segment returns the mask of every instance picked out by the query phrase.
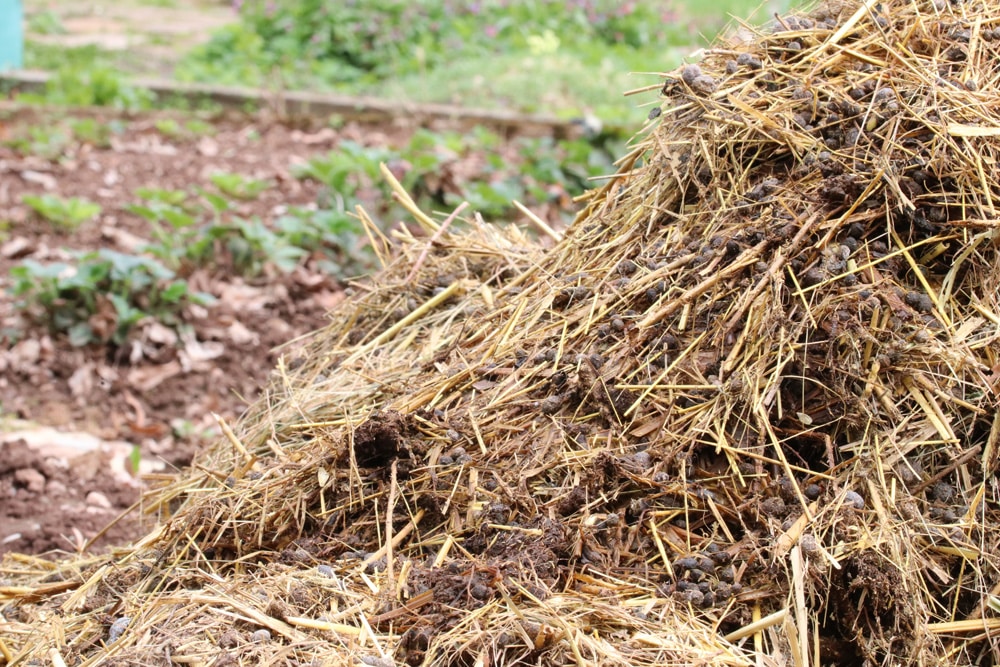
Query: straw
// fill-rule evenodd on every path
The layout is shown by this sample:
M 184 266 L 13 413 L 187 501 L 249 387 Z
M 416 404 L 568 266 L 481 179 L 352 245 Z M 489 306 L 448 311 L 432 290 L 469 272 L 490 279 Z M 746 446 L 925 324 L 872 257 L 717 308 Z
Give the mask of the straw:
M 707 49 L 701 62 L 664 75 L 660 115 L 634 139 L 617 172 L 580 201 L 584 208 L 570 228 L 538 240 L 517 228 L 471 222 L 463 231 L 429 217 L 387 173 L 395 195 L 433 240 L 400 233 L 394 246 L 370 229 L 385 268 L 333 311 L 330 325 L 287 353 L 261 399 L 186 471 L 143 501 L 167 518 L 147 539 L 100 556 L 67 555 L 49 566 L 10 557 L 0 571 L 1 635 L 6 662 L 147 664 L 169 659 L 190 664 L 397 664 L 401 665 L 982 664 L 992 661 L 997 618 L 987 603 L 1000 584 L 1000 520 L 991 488 L 998 457 L 997 388 L 1000 384 L 1000 259 L 996 245 L 1000 109 L 1000 7 L 985 1 L 884 0 L 831 4 Z

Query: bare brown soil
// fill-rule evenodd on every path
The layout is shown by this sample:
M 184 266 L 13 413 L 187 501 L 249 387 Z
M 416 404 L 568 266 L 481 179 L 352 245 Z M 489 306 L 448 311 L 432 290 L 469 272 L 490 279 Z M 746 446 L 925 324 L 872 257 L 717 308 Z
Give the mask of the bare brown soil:
M 326 311 L 341 299 L 341 286 L 327 275 L 302 269 L 286 275 L 275 272 L 253 282 L 217 269 L 200 269 L 189 279 L 193 287 L 216 295 L 217 304 L 185 314 L 194 332 L 186 344 L 178 344 L 171 332 L 155 322 L 144 322 L 128 346 L 94 345 L 82 348 L 24 318 L 8 292 L 10 268 L 28 258 L 39 262 L 66 261 L 70 251 L 107 248 L 134 253 L 149 237 L 148 223 L 123 208 L 137 201 L 136 188 L 186 189 L 208 186 L 211 173 L 232 172 L 269 180 L 275 185 L 256 199 L 238 203 L 239 215 L 269 221 L 288 207 L 315 202 L 318 184 L 293 178 L 288 167 L 312 154 L 328 152 L 342 138 L 385 143 L 404 135 L 350 125 L 339 130 L 310 133 L 265 120 L 230 119 L 219 121 L 212 133 L 167 136 L 156 129 L 156 117 L 117 119 L 99 113 L 99 122 L 118 122 L 122 128 L 105 147 L 74 140 L 56 155 L 41 157 L 17 142 L 35 131 L 60 127 L 64 113 L 20 110 L 0 122 L 0 282 L 0 418 L 88 433 L 105 440 L 140 444 L 143 458 L 168 471 L 189 463 L 194 453 L 219 430 L 212 413 L 232 422 L 254 398 L 274 365 L 276 347 L 324 324 Z M 72 547 L 66 536 L 90 540 L 107 521 L 139 499 L 140 484 L 122 484 L 114 471 L 97 469 L 82 475 L 78 465 L 13 440 L 0 455 L 0 549 L 37 552 Z M 99 218 L 68 233 L 41 219 L 20 201 L 23 195 L 48 193 L 94 200 L 104 209 Z M 106 544 L 118 543 L 141 528 L 132 520 L 106 536 Z M 90 492 L 100 492 L 110 503 L 110 508 L 85 502 Z M 5 422 L 4 431 L 17 430 Z
M 0 553 L 12 550 L 20 552 L 39 553 L 57 549 L 69 551 L 82 550 L 91 540 L 94 548 L 128 542 L 143 528 L 143 522 L 135 513 L 108 527 L 122 513 L 139 499 L 139 482 L 124 480 L 113 472 L 110 457 L 99 451 L 92 451 L 66 460 L 45 456 L 19 439 L 0 445 L 0 496 L 3 508 L 0 512 Z

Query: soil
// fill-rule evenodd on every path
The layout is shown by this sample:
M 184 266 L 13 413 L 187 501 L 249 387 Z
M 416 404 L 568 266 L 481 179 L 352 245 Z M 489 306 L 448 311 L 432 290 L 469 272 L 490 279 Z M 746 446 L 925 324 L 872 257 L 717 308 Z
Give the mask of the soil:
M 269 181 L 272 185 L 255 199 L 228 198 L 236 216 L 269 224 L 292 207 L 309 207 L 330 197 L 317 182 L 293 177 L 292 166 L 329 152 L 345 139 L 368 146 L 398 147 L 408 141 L 416 127 L 348 122 L 337 128 L 292 126 L 273 118 L 235 114 L 211 117 L 165 111 L 126 115 L 109 110 L 68 111 L 0 104 L 0 441 L 5 464 L 0 473 L 0 551 L 32 552 L 121 544 L 144 533 L 156 518 L 134 515 L 88 545 L 110 519 L 137 503 L 146 484 L 184 466 L 220 433 L 217 417 L 232 425 L 259 394 L 279 356 L 299 337 L 326 324 L 326 313 L 343 298 L 343 285 L 309 261 L 287 274 L 267 266 L 261 278 L 242 278 L 219 256 L 212 265 L 185 272 L 190 289 L 212 294 L 217 301 L 209 307 L 191 306 L 182 313 L 187 336 L 150 318 L 136 325 L 123 345 L 95 344 L 76 348 L 63 333 L 53 332 L 16 306 L 10 270 L 28 259 L 43 264 L 71 260 L 74 252 L 106 249 L 139 255 L 152 236 L 149 223 L 126 208 L 140 201 L 137 189 L 212 191 L 211 176 L 221 171 Z M 101 205 L 102 214 L 74 229 L 65 230 L 41 218 L 21 200 L 27 194 L 85 198 Z M 471 155 L 446 169 L 442 176 L 458 182 L 476 176 L 479 156 Z M 106 141 L 85 141 L 72 128 L 82 120 L 112 129 Z M 364 185 L 356 194 L 368 211 L 379 211 L 379 191 Z M 548 202 L 536 212 L 554 224 L 561 204 Z M 96 456 L 105 462 L 107 470 L 91 470 Z M 38 519 L 37 507 L 57 508 Z M 139 471 L 129 468 L 138 454 Z M 376 436 L 374 457 L 382 445 Z
M 53 549 L 75 548 L 93 537 L 108 520 L 137 501 L 142 487 L 124 469 L 131 446 L 139 446 L 145 473 L 161 474 L 189 463 L 196 452 L 219 432 L 214 414 L 232 423 L 256 396 L 274 366 L 280 346 L 325 324 L 325 313 L 343 297 L 340 283 L 306 264 L 287 275 L 273 270 L 259 280 L 246 280 L 219 267 L 195 270 L 188 283 L 217 297 L 216 304 L 184 313 L 193 335 L 178 343 L 175 332 L 153 321 L 141 323 L 126 345 L 77 347 L 22 315 L 9 292 L 11 267 L 28 259 L 43 263 L 68 259 L 71 251 L 104 248 L 134 253 L 150 236 L 148 223 L 123 208 L 137 201 L 136 188 L 185 189 L 210 188 L 209 175 L 219 171 L 267 179 L 275 184 L 256 199 L 238 202 L 237 214 L 269 223 L 289 207 L 316 203 L 319 185 L 290 176 L 290 167 L 347 139 L 371 145 L 391 145 L 408 137 L 408 130 L 347 124 L 339 129 L 301 130 L 261 118 L 230 117 L 214 120 L 211 132 L 164 135 L 161 114 L 121 117 L 101 111 L 72 114 L 119 127 L 104 146 L 73 140 L 51 155 L 40 155 L 39 132 L 48 137 L 69 121 L 65 112 L 16 108 L 0 117 L 0 422 L 6 444 L 0 455 L 0 553 L 9 550 L 38 553 Z M 21 203 L 23 195 L 45 193 L 86 198 L 102 205 L 102 215 L 70 232 L 57 229 Z M 73 460 L 74 452 L 53 442 L 69 432 L 93 441 L 86 459 L 116 448 L 114 470 L 90 470 L 92 464 Z M 122 538 L 141 534 L 138 520 L 122 522 L 98 544 L 124 543 Z M 26 448 L 19 434 L 32 443 Z
M 144 530 L 144 523 L 139 513 L 132 513 L 110 526 L 113 521 L 138 500 L 140 486 L 138 482 L 114 474 L 111 452 L 99 449 L 68 458 L 46 456 L 20 439 L 0 444 L 0 496 L 3 508 L 0 512 L 0 553 L 10 550 L 31 553 L 39 553 L 57 549 L 72 551 L 95 548 L 127 542 Z

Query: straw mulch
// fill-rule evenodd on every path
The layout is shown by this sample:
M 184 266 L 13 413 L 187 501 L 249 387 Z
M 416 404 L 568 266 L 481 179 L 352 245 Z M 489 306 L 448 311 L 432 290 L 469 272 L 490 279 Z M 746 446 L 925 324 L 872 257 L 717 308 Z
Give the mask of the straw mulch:
M 651 665 L 994 664 L 1000 530 L 997 502 L 1000 255 L 997 251 L 1000 139 L 1000 7 L 986 1 L 889 0 L 824 8 L 778 21 L 773 31 L 719 46 L 665 79 L 662 100 L 615 177 L 593 193 L 578 221 L 554 247 L 471 220 L 460 233 L 414 210 L 428 236 L 402 239 L 394 259 L 372 231 L 388 267 L 333 314 L 333 322 L 280 364 L 265 397 L 192 470 L 147 498 L 146 509 L 170 517 L 141 543 L 106 556 L 57 562 L 10 557 L 1 573 L 2 650 L 9 664 Z

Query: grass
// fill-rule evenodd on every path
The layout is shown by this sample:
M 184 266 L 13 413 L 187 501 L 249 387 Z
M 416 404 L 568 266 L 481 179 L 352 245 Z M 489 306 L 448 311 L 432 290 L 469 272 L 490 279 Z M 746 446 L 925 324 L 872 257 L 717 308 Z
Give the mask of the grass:
M 641 100 L 622 98 L 622 92 L 652 82 L 651 74 L 670 70 L 698 48 L 709 43 L 735 16 L 754 24 L 764 23 L 776 11 L 785 11 L 792 0 L 722 0 L 714 2 L 647 0 L 643 2 L 602 4 L 600 0 L 561 3 L 508 1 L 498 13 L 495 1 L 484 0 L 481 11 L 464 2 L 450 8 L 462 16 L 407 27 L 407 23 L 424 20 L 387 0 L 373 0 L 355 11 L 320 0 L 293 0 L 277 5 L 275 19 L 268 18 L 271 8 L 252 14 L 253 0 L 246 0 L 242 21 L 221 29 L 209 43 L 184 56 L 174 73 L 183 80 L 284 89 L 311 89 L 422 102 L 552 113 L 569 118 L 587 112 L 609 121 L 631 123 L 644 115 L 636 106 Z M 142 74 L 142 59 L 92 46 L 69 48 L 29 40 L 26 45 L 27 68 L 70 72 L 69 80 L 86 79 L 85 72 L 113 70 L 125 74 Z M 386 21 L 386 33 L 403 28 L 401 43 L 373 32 L 379 43 L 372 46 L 364 35 L 358 37 L 330 26 L 335 18 Z M 49 10 L 30 15 L 38 32 L 54 33 L 62 26 L 58 12 Z M 345 41 L 343 58 L 315 57 L 317 43 Z M 449 8 L 452 0 L 421 0 L 421 6 Z M 148 6 L 174 5 L 174 0 L 137 0 Z M 129 99 L 117 103 L 130 107 L 141 106 L 146 101 Z M 63 102 L 88 101 L 79 91 Z M 329 22 L 314 15 L 330 12 Z M 598 15 L 592 8 L 605 6 L 606 12 Z M 288 28 L 293 20 L 299 31 Z M 444 24 L 440 34 L 431 31 Z
M 183 79 L 290 89 L 308 88 L 421 102 L 440 102 L 577 116 L 586 111 L 608 119 L 639 117 L 634 100 L 623 99 L 621 93 L 653 80 L 639 73 L 660 73 L 676 67 L 685 56 L 710 43 L 734 16 L 760 24 L 776 11 L 784 11 L 789 0 L 776 0 L 764 6 L 757 0 L 724 0 L 710 5 L 689 0 L 678 5 L 654 0 L 638 3 L 569 2 L 565 3 L 512 1 L 499 5 L 488 1 L 472 5 L 441 0 L 422 0 L 421 13 L 411 14 L 397 3 L 375 0 L 364 10 L 332 6 L 319 0 L 294 0 L 277 9 L 247 0 L 240 23 L 222 29 L 210 43 L 192 52 L 179 66 L 176 74 Z M 351 26 L 351 30 L 337 31 L 340 24 Z
M 735 16 L 752 24 L 764 23 L 774 10 L 754 0 L 725 0 L 715 3 L 685 2 L 678 21 L 688 24 L 685 29 L 667 33 L 665 41 L 640 48 L 617 45 L 568 45 L 561 42 L 548 52 L 534 53 L 527 49 L 498 55 L 489 54 L 458 59 L 444 67 L 403 76 L 372 84 L 358 84 L 346 87 L 352 92 L 433 103 L 448 103 L 517 109 L 529 112 L 545 112 L 570 117 L 586 111 L 608 121 L 631 123 L 640 121 L 646 114 L 636 108 L 636 100 L 622 97 L 624 91 L 640 87 L 656 81 L 655 75 L 674 68 L 699 47 L 708 45 L 730 21 L 728 17 Z M 777 3 L 783 12 L 786 2 Z
M 655 81 L 654 77 L 638 73 L 660 71 L 660 63 L 641 63 L 639 55 L 609 56 L 591 64 L 583 62 L 575 53 L 556 53 L 551 55 L 509 54 L 460 60 L 446 70 L 438 69 L 423 75 L 411 75 L 377 85 L 356 87 L 358 94 L 377 95 L 428 103 L 451 103 L 463 105 L 518 109 L 527 112 L 542 112 L 571 117 L 587 111 L 607 120 L 621 121 L 640 120 L 644 114 L 634 110 L 635 103 L 622 98 L 622 92 Z M 663 53 L 668 60 L 679 62 L 686 50 L 668 49 Z

